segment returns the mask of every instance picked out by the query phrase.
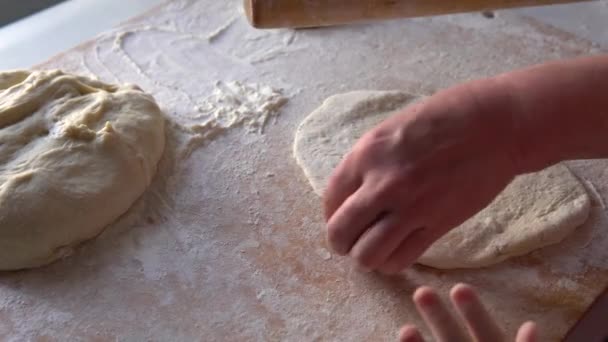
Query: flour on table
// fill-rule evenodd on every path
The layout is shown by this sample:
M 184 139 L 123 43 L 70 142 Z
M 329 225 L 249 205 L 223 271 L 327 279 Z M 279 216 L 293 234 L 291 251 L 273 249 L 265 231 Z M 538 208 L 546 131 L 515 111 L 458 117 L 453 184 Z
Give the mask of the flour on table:
M 278 114 L 278 110 L 286 103 L 287 98 L 283 96 L 281 92 L 268 86 L 254 83 L 243 83 L 236 81 L 225 82 L 217 81 L 211 95 L 200 104 L 196 108 L 202 118 L 216 120 L 220 126 L 227 128 L 233 127 L 239 125 L 243 125 L 250 131 L 255 131 L 262 132 L 268 120 Z
M 519 176 L 486 208 L 435 242 L 419 259 L 419 263 L 438 268 L 473 268 L 491 265 L 515 256 L 523 255 L 542 247 L 560 242 L 586 221 L 590 210 L 590 198 L 579 180 L 564 165 L 557 165 L 536 173 Z M 333 96 L 329 98 L 303 121 L 296 132 L 294 147 L 295 157 L 318 196 L 323 193 L 331 173 L 345 155 L 362 135 L 395 112 L 416 101 L 419 97 L 402 92 L 390 91 L 358 91 Z
M 55 71 L 20 71 L 0 72 L 0 203 L 0 270 L 11 270 L 41 266 L 68 254 L 74 245 L 97 236 L 107 226 L 128 210 L 151 182 L 164 147 L 164 118 L 154 99 L 133 85 L 110 85 L 85 77 L 76 76 Z
M 243 126 L 250 133 L 262 133 L 269 120 L 277 117 L 280 109 L 288 100 L 281 92 L 268 86 L 254 83 L 242 83 L 238 81 L 222 82 L 217 80 L 212 94 L 195 107 L 196 113 L 192 118 L 198 122 L 185 127 L 186 132 L 194 134 L 185 150 L 187 155 L 196 147 L 234 127 Z

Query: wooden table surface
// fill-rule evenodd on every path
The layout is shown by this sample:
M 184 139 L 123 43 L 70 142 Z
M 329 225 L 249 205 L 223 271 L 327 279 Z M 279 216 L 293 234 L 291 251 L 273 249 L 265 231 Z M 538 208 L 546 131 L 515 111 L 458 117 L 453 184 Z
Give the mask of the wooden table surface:
M 349 261 L 331 254 L 325 243 L 320 204 L 293 158 L 291 146 L 296 125 L 328 95 L 356 89 L 401 89 L 423 95 L 468 79 L 482 77 L 550 59 L 579 56 L 602 51 L 599 46 L 526 17 L 502 11 L 493 19 L 474 14 L 382 22 L 321 29 L 257 31 L 249 27 L 239 8 L 240 1 L 172 1 L 40 65 L 98 77 L 103 81 L 136 83 L 154 95 L 172 123 L 167 133 L 169 143 L 154 183 L 128 213 L 97 239 L 81 247 L 71 257 L 41 269 L 0 274 L 0 340 L 62 341 L 67 340 L 143 340 L 166 341 L 283 340 L 392 341 L 399 326 L 406 321 L 420 323 L 409 297 L 417 285 L 430 284 L 444 291 L 456 282 L 465 281 L 479 287 L 492 312 L 498 314 L 510 336 L 523 320 L 538 320 L 544 341 L 560 340 L 608 283 L 608 237 L 604 198 L 608 199 L 608 164 L 605 160 L 568 162 L 572 170 L 584 181 L 595 201 L 589 221 L 564 242 L 485 269 L 441 271 L 417 266 L 393 278 L 357 272 Z M 242 127 L 229 128 L 217 136 L 201 137 L 201 117 L 197 107 L 222 81 L 264 85 L 281 90 L 289 101 L 261 132 L 252 132 Z

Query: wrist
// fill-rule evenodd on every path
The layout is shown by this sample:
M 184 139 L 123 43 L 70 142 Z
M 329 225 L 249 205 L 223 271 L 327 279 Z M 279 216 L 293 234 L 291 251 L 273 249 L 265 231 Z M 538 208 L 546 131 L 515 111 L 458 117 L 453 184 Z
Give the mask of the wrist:
M 507 118 L 505 127 L 510 137 L 506 152 L 512 161 L 516 174 L 523 174 L 541 170 L 558 162 L 562 159 L 559 155 L 559 145 L 549 139 L 549 135 L 545 135 L 548 120 L 543 113 L 537 111 L 535 107 L 526 103 L 526 89 L 521 90 L 513 79 L 512 74 L 503 74 L 494 78 L 498 90 L 505 99 L 500 113 Z
M 523 119 L 525 115 L 512 86 L 500 76 L 497 77 L 473 81 L 468 84 L 470 93 L 476 108 L 485 122 L 483 127 L 488 130 L 487 138 L 485 143 L 490 144 L 492 149 L 489 153 L 505 155 L 505 166 L 513 175 L 527 173 L 544 167 L 538 166 L 545 163 L 539 159 L 540 154 L 535 143 L 530 137 L 530 132 L 534 131 L 529 127 L 531 123 Z
M 608 144 L 606 140 L 608 133 L 608 97 L 604 94 L 608 86 L 608 56 L 597 56 L 570 60 L 551 62 L 497 76 L 496 79 L 510 99 L 507 107 L 512 119 L 513 141 L 515 150 L 514 155 L 518 156 L 520 172 L 537 171 L 563 160 L 603 158 L 608 158 Z

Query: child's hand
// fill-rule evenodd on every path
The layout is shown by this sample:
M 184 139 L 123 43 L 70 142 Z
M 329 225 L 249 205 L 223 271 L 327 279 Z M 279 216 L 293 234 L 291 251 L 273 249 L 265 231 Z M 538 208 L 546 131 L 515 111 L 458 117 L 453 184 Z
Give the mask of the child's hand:
M 464 284 L 458 284 L 451 289 L 450 296 L 452 304 L 466 325 L 466 329 L 459 324 L 458 319 L 447 307 L 431 287 L 421 287 L 414 294 L 413 299 L 417 308 L 437 342 L 468 342 L 472 341 L 481 342 L 492 342 L 505 341 L 504 333 L 493 318 L 487 312 L 473 288 Z M 532 322 L 526 322 L 520 327 L 515 342 L 535 342 L 537 338 L 536 325 Z M 401 329 L 399 336 L 399 342 L 423 342 L 424 340 L 415 326 L 407 325 Z

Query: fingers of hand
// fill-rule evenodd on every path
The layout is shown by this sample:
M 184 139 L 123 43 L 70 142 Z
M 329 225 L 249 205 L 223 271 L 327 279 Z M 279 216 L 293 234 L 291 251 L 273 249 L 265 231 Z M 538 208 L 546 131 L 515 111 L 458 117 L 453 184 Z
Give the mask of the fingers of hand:
M 418 229 L 409 234 L 406 238 L 402 240 L 400 244 L 387 259 L 385 263 L 379 268 L 382 273 L 389 274 L 394 274 L 413 264 L 417 259 L 436 238 L 436 234 L 429 229 L 425 228 L 418 228 Z
M 417 328 L 415 326 L 407 325 L 402 328 L 399 333 L 399 341 L 402 342 L 424 342 L 424 340 L 421 335 Z
M 414 302 L 417 308 L 430 330 L 435 339 L 439 342 L 464 342 L 469 340 L 460 326 L 457 320 L 433 289 L 429 287 L 424 286 L 417 289 L 413 297 Z
M 331 217 L 327 225 L 329 243 L 336 252 L 342 255 L 347 254 L 362 234 L 377 220 L 379 215 L 383 212 L 385 203 L 379 199 L 375 190 L 372 182 L 366 182 L 353 194 L 345 200 L 335 213 Z
M 450 292 L 451 301 L 458 312 L 464 319 L 470 334 L 476 341 L 484 342 L 501 341 L 504 337 L 503 333 L 495 320 L 487 311 L 475 291 L 471 286 L 464 284 L 456 284 Z
M 359 239 L 355 244 L 350 252 L 350 256 L 358 262 L 364 269 L 374 270 L 383 265 L 390 256 L 399 246 L 404 239 L 411 233 L 412 229 L 405 223 L 394 213 L 388 213 L 378 219 Z
M 515 342 L 536 342 L 538 339 L 537 325 L 533 322 L 526 322 L 520 327 L 516 336 Z
M 349 196 L 356 192 L 363 182 L 357 172 L 357 167 L 355 167 L 352 154 L 349 154 L 338 166 L 334 171 L 331 176 L 324 194 L 324 203 L 325 217 L 328 222 L 335 212 Z

